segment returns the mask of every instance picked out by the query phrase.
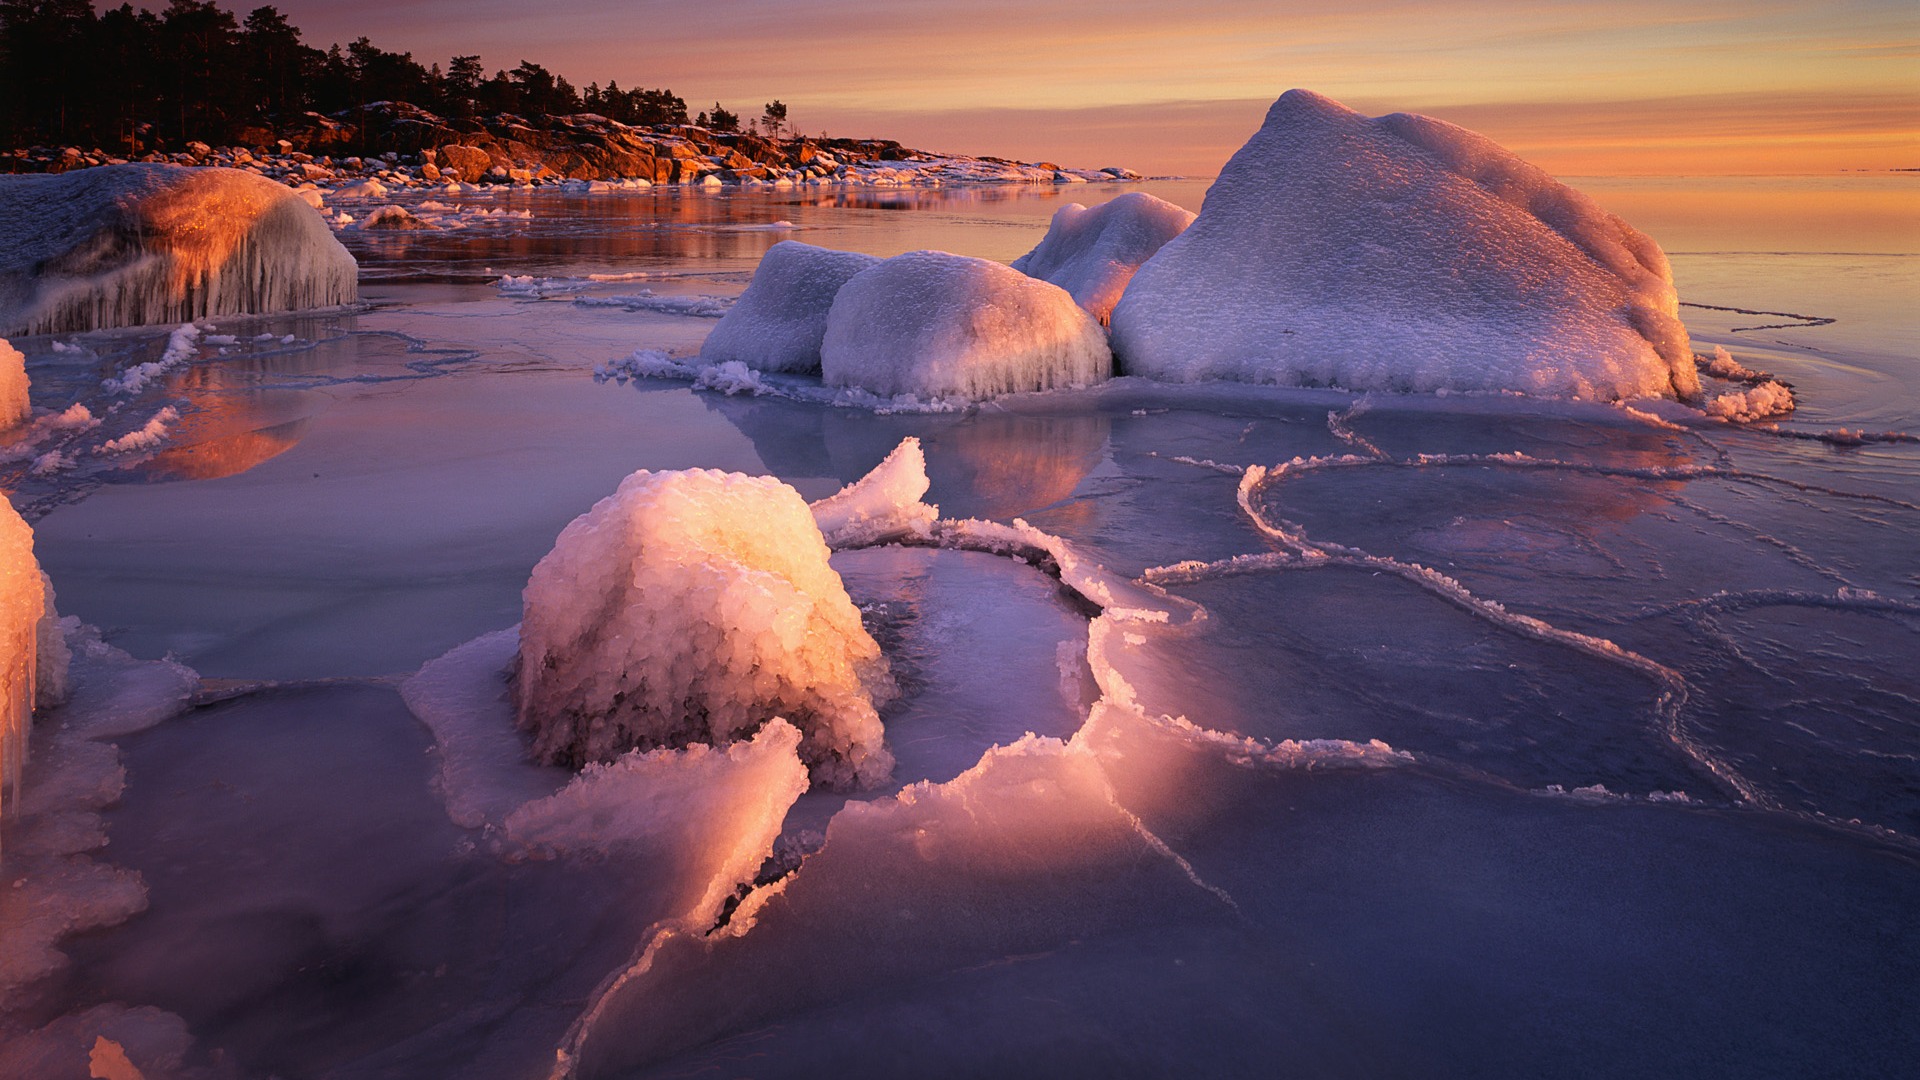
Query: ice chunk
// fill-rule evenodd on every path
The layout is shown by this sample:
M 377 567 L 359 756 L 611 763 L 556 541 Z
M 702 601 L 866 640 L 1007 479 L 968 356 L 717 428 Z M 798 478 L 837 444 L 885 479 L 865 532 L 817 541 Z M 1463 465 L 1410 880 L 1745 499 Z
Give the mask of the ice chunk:
M 766 252 L 745 291 L 708 336 L 701 348 L 701 357 L 715 362 L 739 361 L 756 370 L 818 373 L 828 313 L 839 290 L 849 279 L 881 261 L 870 255 L 830 250 L 794 241 L 781 241 Z
M 922 501 L 930 486 L 924 455 L 918 437 L 907 437 L 866 476 L 826 498 L 809 505 L 826 545 L 836 549 L 877 543 L 906 536 L 926 536 L 938 515 L 938 508 Z
M 1196 217 L 1191 211 L 1144 193 L 1133 191 L 1091 209 L 1074 202 L 1056 211 L 1047 233 L 1038 246 L 1012 263 L 1012 268 L 1067 289 L 1077 302 L 1105 324 L 1136 270 L 1170 240 L 1186 229 Z
M 515 701 L 519 723 L 533 734 L 535 755 L 545 761 L 575 765 L 612 759 L 628 749 L 735 742 L 777 715 L 794 724 L 804 736 L 800 751 L 815 779 L 836 786 L 878 783 L 892 769 L 875 706 L 895 693 L 886 663 L 828 562 L 828 551 L 809 509 L 796 491 L 775 479 L 708 470 L 640 472 L 564 529 L 551 552 L 536 566 L 526 590 Z
M 1064 290 L 994 262 L 935 251 L 917 251 L 894 257 L 858 274 L 843 286 L 829 313 L 822 349 L 822 378 L 828 385 L 860 388 L 879 395 L 980 399 L 1006 393 L 1085 385 L 1108 378 L 1112 370 L 1111 355 L 1099 323 Z
M 1308 91 L 1292 90 L 1273 104 L 1260 131 L 1226 164 L 1193 225 L 1142 266 L 1112 314 L 1112 338 L 1119 371 L 1178 381 L 1219 378 L 1293 385 L 1333 385 L 1357 390 L 1502 391 L 1593 399 L 1696 395 L 1699 385 L 1666 257 L 1655 243 L 1594 203 L 1480 135 L 1425 117 L 1401 113 L 1371 119 Z
M 360 229 L 385 229 L 402 230 L 426 229 L 434 227 L 400 206 L 392 203 L 377 208 L 360 220 Z
M 653 853 L 658 857 L 695 855 L 704 865 L 682 877 L 687 893 L 673 906 L 697 925 L 710 927 L 737 886 L 750 883 L 772 850 L 790 806 L 808 788 L 807 771 L 797 755 L 802 733 L 777 717 L 767 722 L 752 738 L 719 750 L 699 743 L 682 750 L 633 751 L 608 764 L 591 764 L 561 792 L 519 808 L 505 820 L 508 841 L 532 850 L 554 853 L 584 851 L 627 856 Z
M 390 193 L 389 188 L 376 179 L 366 178 L 343 185 L 333 190 L 332 197 L 338 199 L 385 199 Z
M 30 416 L 29 381 L 25 368 L 25 356 L 0 337 L 0 429 L 9 428 L 25 422 Z
M 123 164 L 50 175 L 0 177 L 0 333 L 50 333 L 191 320 L 219 314 L 269 312 L 349 303 L 357 298 L 357 265 L 309 204 L 287 188 L 258 175 L 233 169 Z

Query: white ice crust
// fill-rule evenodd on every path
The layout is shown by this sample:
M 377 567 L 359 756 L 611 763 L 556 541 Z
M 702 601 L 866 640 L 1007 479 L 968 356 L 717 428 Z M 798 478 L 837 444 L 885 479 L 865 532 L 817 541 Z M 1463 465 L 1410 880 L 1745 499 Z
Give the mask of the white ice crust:
M 800 754 L 817 780 L 837 787 L 878 783 L 893 767 L 875 706 L 895 693 L 886 662 L 828 561 L 827 548 L 804 499 L 777 479 L 707 470 L 640 472 L 564 529 L 551 552 L 536 566 L 526 589 L 515 706 L 540 760 L 573 765 L 610 760 L 626 750 L 734 743 L 777 715 L 803 732 Z
M 233 169 L 120 164 L 58 174 L 0 177 L 0 333 L 56 333 L 108 327 L 184 322 L 215 315 L 281 311 L 352 303 L 357 297 L 357 265 L 314 209 L 297 194 L 265 177 Z
M 782 241 L 767 251 L 743 293 L 701 345 L 701 358 L 718 363 L 738 361 L 755 370 L 812 373 L 820 371 L 822 341 L 826 331 L 828 313 L 841 287 L 851 278 L 881 261 L 872 255 L 826 249 L 794 241 Z
M 1654 242 L 1581 195 L 1482 136 L 1431 118 L 1404 113 L 1372 119 L 1308 91 L 1291 90 L 1273 104 L 1261 129 L 1224 167 L 1195 223 L 1142 266 L 1112 314 L 1112 343 L 1121 372 L 1177 381 L 1222 378 L 1255 382 L 1401 391 L 1506 391 L 1586 399 L 1695 395 L 1699 384 L 1665 256 Z
M 1066 289 L 1076 301 L 1104 324 L 1138 268 L 1195 220 L 1193 212 L 1142 192 L 1131 192 L 1091 209 L 1078 203 L 1067 204 L 1055 213 L 1045 237 L 1034 249 L 1012 263 L 1013 268 Z
M 917 251 L 891 258 L 855 276 L 842 287 L 829 313 L 821 354 L 823 382 L 831 386 L 855 387 L 883 396 L 984 399 L 1002 394 L 1092 384 L 1111 375 L 1111 357 L 1102 328 L 1065 290 L 991 261 L 932 251 Z

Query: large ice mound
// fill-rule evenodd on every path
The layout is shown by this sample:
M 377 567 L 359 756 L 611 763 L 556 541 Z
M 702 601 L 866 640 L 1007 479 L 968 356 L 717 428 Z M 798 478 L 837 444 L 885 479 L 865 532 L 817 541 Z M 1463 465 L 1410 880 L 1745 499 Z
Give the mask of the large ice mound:
M 518 722 L 532 733 L 536 757 L 574 766 L 611 760 L 628 750 L 706 743 L 717 746 L 745 738 L 777 715 L 802 732 L 800 754 L 817 781 L 840 786 L 878 783 L 893 767 L 875 707 L 895 694 L 885 661 L 828 560 L 828 550 L 805 500 L 777 479 L 705 470 L 662 472 L 640 471 L 564 529 L 551 552 L 537 564 L 526 589 L 515 697 Z
M 1091 209 L 1075 202 L 1057 210 L 1041 243 L 1011 264 L 1013 268 L 1066 289 L 1076 301 L 1104 324 L 1138 268 L 1195 220 L 1193 212 L 1145 193 L 1133 191 Z
M 1697 394 L 1699 384 L 1666 257 L 1656 244 L 1582 195 L 1476 133 L 1411 113 L 1368 118 L 1316 93 L 1292 89 L 1272 106 L 1261 129 L 1225 166 L 1194 223 L 1141 267 L 1111 316 L 1113 346 L 1121 372 L 1184 381 L 1208 378 L 1400 391 L 1475 390 L 1598 399 Z
M 186 322 L 215 315 L 280 311 L 348 303 L 357 299 L 357 265 L 312 207 L 296 193 L 262 176 L 232 169 L 134 164 L 83 169 L 60 174 L 0 177 L 0 333 L 58 333 L 106 327 Z
M 781 241 L 766 252 L 745 290 L 701 345 L 701 357 L 714 362 L 740 361 L 750 368 L 767 371 L 815 373 L 821 369 L 820 353 L 829 311 L 839 290 L 849 279 L 881 261 L 875 256 L 822 248 L 794 241 Z
M 878 395 L 981 399 L 1001 394 L 1090 384 L 1110 376 L 1113 364 L 1102 327 L 1065 290 L 995 262 L 934 251 L 919 251 L 896 256 L 856 275 L 842 287 L 830 310 L 821 352 L 823 380 L 829 385 L 861 388 Z

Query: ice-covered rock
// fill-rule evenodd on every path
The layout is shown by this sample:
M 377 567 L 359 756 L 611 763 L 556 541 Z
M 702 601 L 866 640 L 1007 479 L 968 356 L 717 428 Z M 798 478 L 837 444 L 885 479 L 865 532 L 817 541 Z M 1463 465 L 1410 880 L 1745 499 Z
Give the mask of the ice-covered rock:
M 309 203 L 283 186 L 258 175 L 233 169 L 125 164 L 52 175 L 0 176 L 0 333 L 56 333 L 106 327 L 185 322 L 214 315 L 280 311 L 349 303 L 357 298 L 357 265 Z
M 793 241 L 781 241 L 766 252 L 745 291 L 708 336 L 701 348 L 701 357 L 716 362 L 739 361 L 756 370 L 818 373 L 828 313 L 839 290 L 851 278 L 881 261 L 872 255 L 831 250 Z
M 0 793 L 17 799 L 27 745 L 27 735 L 37 698 L 63 692 L 65 681 L 64 671 L 41 672 L 42 644 L 53 631 L 48 628 L 54 620 L 51 589 L 35 558 L 33 530 L 4 497 L 0 497 Z M 64 668 L 65 650 L 51 651 L 45 659 Z
M 1090 209 L 1076 202 L 1057 210 L 1045 236 L 1034 249 L 1012 263 L 1013 268 L 1066 289 L 1077 302 L 1105 324 L 1137 269 L 1166 243 L 1187 228 L 1196 216 L 1188 210 L 1145 193 L 1132 192 Z
M 26 421 L 30 416 L 29 379 L 25 369 L 25 356 L 4 339 L 0 337 L 0 429 L 10 428 Z
M 853 277 L 841 289 L 829 313 L 821 353 L 823 379 L 828 385 L 854 387 L 881 395 L 980 399 L 1008 393 L 1085 385 L 1108 378 L 1112 370 L 1111 354 L 1099 323 L 1063 289 L 995 262 L 935 251 L 917 251 L 890 258 Z
M 536 757 L 573 765 L 610 760 L 628 750 L 704 743 L 719 746 L 747 737 L 777 715 L 803 734 L 800 753 L 817 781 L 840 786 L 878 783 L 893 767 L 875 707 L 895 693 L 884 659 L 828 561 L 828 551 L 808 506 L 798 493 L 776 479 L 704 470 L 659 473 L 641 470 L 562 531 L 552 551 L 537 564 L 526 589 L 515 698 L 518 721 L 532 733 Z
M 1308 91 L 1292 90 L 1273 104 L 1261 129 L 1225 166 L 1194 223 L 1140 268 L 1112 315 L 1112 342 L 1122 372 L 1183 381 L 1211 378 L 1369 390 L 1474 390 L 1609 400 L 1645 395 L 1693 396 L 1699 386 L 1666 257 L 1655 243 L 1588 199 L 1482 136 L 1431 118 L 1404 113 L 1370 118 Z

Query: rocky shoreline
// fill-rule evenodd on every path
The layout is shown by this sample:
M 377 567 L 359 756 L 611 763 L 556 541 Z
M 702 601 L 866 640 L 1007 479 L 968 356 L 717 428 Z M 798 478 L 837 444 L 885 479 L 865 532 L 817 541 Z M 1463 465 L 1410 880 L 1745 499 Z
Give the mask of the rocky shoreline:
M 962 183 L 1078 183 L 1140 180 L 1142 175 L 1124 168 L 1072 169 L 1049 163 L 934 153 L 908 148 L 894 141 L 799 137 L 775 139 L 748 132 L 718 132 L 692 125 L 631 126 L 591 113 L 542 117 L 538 123 L 504 112 L 484 119 L 448 119 L 403 102 L 380 102 L 332 115 L 304 113 L 271 132 L 261 128 L 256 144 L 216 147 L 194 141 L 173 152 L 152 151 L 131 157 L 77 147 L 37 147 L 0 153 L 0 172 L 44 173 L 135 161 L 238 168 L 296 187 L 307 184 L 325 188 L 373 179 L 385 187 L 607 183 L 629 187 L 659 185 L 726 187 L 834 185 L 917 186 Z

